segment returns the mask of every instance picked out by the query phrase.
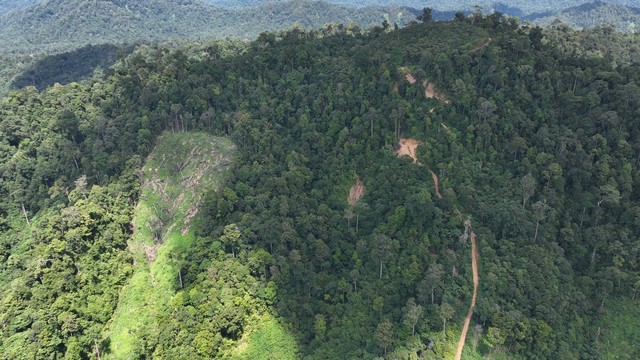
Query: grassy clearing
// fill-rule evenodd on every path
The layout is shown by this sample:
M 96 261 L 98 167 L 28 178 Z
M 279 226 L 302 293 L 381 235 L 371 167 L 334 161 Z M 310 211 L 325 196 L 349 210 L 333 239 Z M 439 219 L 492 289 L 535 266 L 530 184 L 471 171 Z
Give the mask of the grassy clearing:
M 237 360 L 292 360 L 301 358 L 298 354 L 296 341 L 291 334 L 279 321 L 269 314 L 264 314 L 248 321 L 252 324 L 238 344 L 235 352 L 230 359 Z
M 165 134 L 158 140 L 158 144 L 147 160 L 143 170 L 143 184 L 140 200 L 134 212 L 135 231 L 129 243 L 129 248 L 135 258 L 134 275 L 121 291 L 118 305 L 105 336 L 109 338 L 110 352 L 104 358 L 123 359 L 135 359 L 145 344 L 145 339 L 153 338 L 158 331 L 156 318 L 165 311 L 172 297 L 181 286 L 179 271 L 183 258 L 193 239 L 190 229 L 192 218 L 196 215 L 204 190 L 218 187 L 223 181 L 235 147 L 230 140 L 201 133 Z
M 640 301 L 636 300 L 625 299 L 610 302 L 606 307 L 606 311 L 601 320 L 597 325 L 601 330 L 599 345 L 600 354 L 604 360 L 613 360 L 640 359 Z

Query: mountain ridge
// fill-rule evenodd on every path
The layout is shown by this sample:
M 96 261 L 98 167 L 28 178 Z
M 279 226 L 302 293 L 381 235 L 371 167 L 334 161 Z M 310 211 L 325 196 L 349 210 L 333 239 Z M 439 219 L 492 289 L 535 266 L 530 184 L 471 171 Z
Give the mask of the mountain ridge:
M 281 30 L 297 23 L 312 28 L 318 28 L 327 23 L 348 23 L 352 21 L 362 27 L 381 24 L 387 16 L 396 21 L 406 22 L 415 18 L 418 10 L 395 6 L 355 9 L 347 8 L 321 1 L 289 1 L 262 5 L 256 8 L 237 10 L 224 9 L 205 4 L 198 0 L 188 0 L 177 2 L 168 0 L 140 1 L 114 0 L 110 1 L 70 0 L 51 0 L 0 16 L 0 47 L 6 52 L 57 52 L 71 50 L 86 45 L 95 45 L 107 43 L 117 44 L 158 40 L 174 37 L 184 37 L 193 39 L 226 38 L 249 39 L 257 37 L 261 32 Z M 408 14 L 404 18 L 396 20 L 398 13 Z

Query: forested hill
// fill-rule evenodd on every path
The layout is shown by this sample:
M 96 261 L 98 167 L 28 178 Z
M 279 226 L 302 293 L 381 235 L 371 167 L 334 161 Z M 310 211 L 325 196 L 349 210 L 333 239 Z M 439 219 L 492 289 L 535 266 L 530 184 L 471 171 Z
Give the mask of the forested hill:
M 143 359 L 413 359 L 420 358 L 453 359 L 470 304 L 476 299 L 462 353 L 464 359 L 639 359 L 640 236 L 640 64 L 619 62 L 588 52 L 565 51 L 578 34 L 567 28 L 549 35 L 536 27 L 519 28 L 514 20 L 494 15 L 416 24 L 400 29 L 378 27 L 364 33 L 342 26 L 261 34 L 254 43 L 219 41 L 177 49 L 146 45 L 86 82 L 10 92 L 0 106 L 0 359 Z M 471 245 L 478 250 L 479 286 L 475 299 Z
M 640 28 L 640 8 L 621 5 L 616 5 L 597 1 L 576 7 L 567 9 L 553 15 L 537 18 L 531 18 L 534 23 L 541 26 L 548 26 L 555 23 L 560 22 L 577 29 L 590 28 L 607 24 L 615 26 L 617 30 L 628 32 L 637 32 Z
M 297 23 L 310 28 L 318 28 L 327 23 L 341 23 L 346 25 L 352 21 L 357 25 L 366 28 L 373 24 L 381 24 L 388 16 L 390 23 L 407 21 L 415 18 L 416 10 L 397 7 L 382 7 L 350 9 L 320 1 L 300 0 L 267 4 L 252 9 L 230 10 L 207 5 L 198 0 L 115 0 L 103 1 L 81 0 L 50 0 L 0 17 L 0 52 L 15 52 L 48 53 L 74 49 L 91 44 L 117 44 L 173 38 L 185 38 L 198 39 L 221 38 L 252 39 L 262 32 L 288 28 Z
M 4 52 L 43 52 L 50 53 L 62 50 L 71 50 L 84 45 L 109 43 L 114 44 L 166 38 L 172 36 L 178 37 L 194 36 L 210 27 L 215 20 L 220 28 L 232 25 L 228 11 L 207 6 L 197 1 L 147 0 L 137 1 L 117 0 L 101 1 L 79 0 L 49 0 L 4 16 L 0 18 L 0 46 Z

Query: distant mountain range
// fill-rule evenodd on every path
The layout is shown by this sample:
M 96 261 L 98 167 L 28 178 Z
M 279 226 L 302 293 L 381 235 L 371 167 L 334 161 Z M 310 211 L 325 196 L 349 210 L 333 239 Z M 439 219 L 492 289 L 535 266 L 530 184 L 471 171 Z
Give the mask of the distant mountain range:
M 567 9 L 555 14 L 531 17 L 532 22 L 541 26 L 548 26 L 558 22 L 561 22 L 571 27 L 579 29 L 586 28 L 590 28 L 604 24 L 611 24 L 621 31 L 630 32 L 636 32 L 640 27 L 640 8 L 606 3 L 599 1 L 586 4 L 580 6 Z
M 345 23 L 354 22 L 363 28 L 374 24 L 380 25 L 387 17 L 391 23 L 396 22 L 404 23 L 415 19 L 418 10 L 396 6 L 370 7 L 354 9 L 324 2 L 301 0 L 265 4 L 252 8 L 234 10 L 211 6 L 196 0 L 108 0 L 104 1 L 84 0 L 50 0 L 0 16 L 0 52 L 56 52 L 74 49 L 88 44 L 123 43 L 158 40 L 173 37 L 202 38 L 253 38 L 262 32 L 284 29 L 296 23 L 309 28 L 318 28 L 327 23 Z
M 76 49 L 85 45 L 120 44 L 176 38 L 204 39 L 221 38 L 252 39 L 262 32 L 285 29 L 296 23 L 308 28 L 318 28 L 327 23 L 354 23 L 363 28 L 380 24 L 386 19 L 401 26 L 414 19 L 422 11 L 415 8 L 394 5 L 354 7 L 384 3 L 405 3 L 413 6 L 432 5 L 437 8 L 463 9 L 469 6 L 469 2 L 458 0 L 441 1 L 423 0 L 357 0 L 353 1 L 339 0 L 322 1 L 304 0 L 203 0 L 161 0 L 39 0 L 0 0 L 0 11 L 10 11 L 0 15 L 0 53 L 57 53 Z M 560 21 L 576 28 L 591 27 L 607 23 L 615 25 L 620 30 L 633 32 L 640 21 L 640 9 L 625 5 L 637 0 L 611 0 L 614 4 L 597 1 L 559 11 L 551 10 L 563 5 L 579 3 L 583 0 L 535 0 L 536 9 L 547 9 L 541 12 L 528 12 L 534 8 L 521 0 L 487 3 L 483 11 L 498 11 L 544 26 Z M 455 11 L 442 11 L 434 10 L 433 15 L 436 20 L 452 19 Z
M 445 11 L 467 10 L 472 9 L 475 4 L 480 5 L 486 10 L 501 6 L 510 8 L 523 15 L 550 12 L 555 13 L 571 7 L 580 6 L 590 0 L 478 0 L 474 1 L 462 0 L 328 0 L 330 3 L 353 7 L 397 5 L 410 7 L 421 9 L 424 7 L 429 7 L 436 10 Z M 238 8 L 251 7 L 265 3 L 279 2 L 283 0 L 202 0 L 205 2 L 217 6 L 229 8 Z M 638 0 L 607 0 L 608 3 L 619 5 L 638 6 Z M 511 15 L 522 16 L 519 15 L 508 13 Z
M 325 0 L 329 3 L 343 6 L 354 7 L 399 6 L 420 9 L 427 7 L 440 11 L 454 11 L 471 10 L 475 4 L 482 6 L 487 11 L 494 9 L 515 16 L 522 16 L 540 13 L 556 13 L 571 7 L 577 7 L 589 1 L 587 0 L 510 0 L 478 0 L 474 1 L 462 0 Z M 287 0 L 199 0 L 204 3 L 218 7 L 229 9 L 249 8 L 261 5 L 287 2 Z M 34 5 L 38 3 L 44 3 L 48 0 L 0 0 L 0 14 Z M 607 3 L 617 5 L 638 6 L 638 0 L 607 0 Z M 184 1 L 173 0 L 173 2 L 180 3 Z M 117 1 L 122 3 L 127 1 Z M 110 0 L 101 0 L 101 2 Z M 506 9 L 510 11 L 502 11 Z

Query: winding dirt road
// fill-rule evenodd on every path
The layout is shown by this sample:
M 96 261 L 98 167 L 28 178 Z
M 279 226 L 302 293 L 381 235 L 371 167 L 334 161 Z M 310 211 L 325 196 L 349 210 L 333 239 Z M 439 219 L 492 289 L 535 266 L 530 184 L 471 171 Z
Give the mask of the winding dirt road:
M 470 306 L 466 317 L 458 344 L 455 360 L 461 360 L 462 353 L 466 339 L 467 334 L 473 314 L 473 310 L 476 304 L 479 283 L 478 260 L 478 254 L 476 240 L 476 235 L 473 230 L 471 221 L 468 219 L 464 221 L 465 231 L 465 236 L 469 231 L 470 233 L 472 249 L 471 253 L 472 257 L 472 269 L 474 289 Z M 400 139 L 396 153 L 400 156 L 404 156 L 404 155 L 412 157 L 415 163 L 417 163 L 416 148 L 421 142 L 414 139 Z M 438 199 L 442 199 L 439 186 L 439 180 L 437 174 L 430 170 L 429 170 L 433 179 L 435 187 L 435 194 Z
M 430 170 L 434 183 L 435 187 L 435 194 L 438 199 L 442 199 L 442 197 L 439 188 L 439 184 L 438 177 L 434 172 Z
M 472 268 L 474 288 L 473 293 L 472 300 L 465 320 L 460 339 L 458 343 L 456 355 L 454 360 L 460 360 L 462 355 L 463 348 L 465 343 L 466 337 L 470 323 L 471 318 L 473 314 L 473 309 L 475 306 L 477 298 L 477 294 L 479 282 L 478 267 L 478 255 L 476 243 L 476 235 L 473 231 L 471 222 L 467 219 L 465 222 L 465 227 L 471 231 L 470 234 L 472 246 Z

